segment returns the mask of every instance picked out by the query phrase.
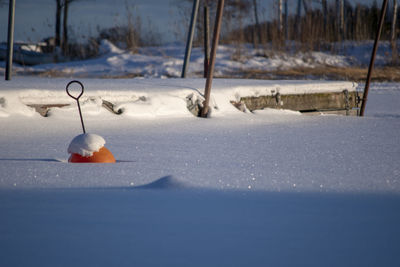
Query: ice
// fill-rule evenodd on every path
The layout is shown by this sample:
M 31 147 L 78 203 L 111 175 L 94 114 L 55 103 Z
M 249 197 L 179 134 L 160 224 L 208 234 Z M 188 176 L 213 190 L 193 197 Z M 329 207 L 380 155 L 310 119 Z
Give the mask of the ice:
M 246 93 L 260 94 L 275 89 L 286 90 L 290 86 L 307 88 L 304 82 L 215 80 L 214 102 L 219 108 L 210 119 L 197 118 L 190 114 L 186 116 L 166 115 L 144 119 L 139 108 L 121 116 L 105 111 L 100 114 L 87 114 L 84 100 L 82 105 L 86 128 L 103 136 L 116 158 L 117 164 L 68 164 L 66 151 L 71 139 L 81 129 L 76 106 L 59 109 L 47 118 L 5 110 L 11 115 L 0 118 L 0 236 L 0 266 L 245 266 L 399 266 L 398 248 L 400 215 L 400 120 L 400 87 L 398 83 L 372 84 L 364 118 L 339 116 L 305 116 L 297 112 L 266 109 L 249 114 L 228 109 L 228 101 Z M 101 97 L 122 105 L 142 99 L 136 105 L 176 105 L 190 93 L 201 91 L 204 79 L 173 80 L 147 79 L 109 80 L 85 79 L 87 96 Z M 1 95 L 5 100 L 12 96 L 21 103 L 34 100 L 64 100 L 66 79 L 40 79 L 27 77 L 16 79 L 10 83 L 0 82 Z M 330 84 L 341 88 L 343 83 L 321 83 L 328 88 Z M 322 84 L 311 82 L 309 88 Z M 157 98 L 166 102 L 153 102 Z
M 78 154 L 84 157 L 88 157 L 92 156 L 94 152 L 98 152 L 105 144 L 106 143 L 103 137 L 100 136 L 95 134 L 85 133 L 74 137 L 68 147 L 68 153 L 73 154 Z

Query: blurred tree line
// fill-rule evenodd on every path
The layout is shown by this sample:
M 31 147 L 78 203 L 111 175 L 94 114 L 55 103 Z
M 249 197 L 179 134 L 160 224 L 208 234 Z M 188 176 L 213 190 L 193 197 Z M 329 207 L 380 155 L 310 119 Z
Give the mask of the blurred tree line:
M 357 41 L 374 39 L 378 28 L 378 22 L 381 11 L 381 7 L 376 0 L 370 5 L 358 3 L 353 5 L 348 1 L 343 0 L 275 0 L 276 17 L 270 21 L 247 26 L 243 30 L 246 34 L 246 42 L 259 43 L 268 41 L 280 44 L 286 40 L 294 40 L 302 43 L 306 43 L 314 47 L 327 42 L 337 42 L 346 40 Z M 399 17 L 397 0 L 390 0 L 391 6 L 386 16 L 384 29 L 382 39 L 387 40 L 396 40 L 400 28 L 398 23 Z M 288 9 L 289 4 L 296 4 L 296 14 L 289 14 Z M 257 17 L 257 0 L 251 0 L 254 7 L 254 17 Z M 250 1 L 248 0 L 236 0 L 239 1 Z
M 353 41 L 374 40 L 378 27 L 378 23 L 381 11 L 381 4 L 383 0 L 378 2 L 375 0 L 372 4 L 356 3 L 345 0 L 272 0 L 268 10 L 260 4 L 260 0 L 225 0 L 225 4 L 222 35 L 222 43 L 238 44 L 251 43 L 255 47 L 271 45 L 276 49 L 285 49 L 287 44 L 295 42 L 305 49 L 320 49 L 332 43 L 349 40 Z M 391 40 L 393 48 L 396 52 L 396 41 L 400 30 L 399 21 L 398 0 L 389 0 L 389 8 L 386 15 L 384 28 L 381 40 Z M 200 45 L 203 34 L 203 16 L 199 15 L 197 26 L 197 41 Z M 214 14 L 217 1 L 201 0 L 201 6 L 206 6 L 211 10 L 209 14 Z M 263 18 L 267 17 L 266 12 L 273 14 L 268 21 L 260 21 L 260 17 Z M 194 0 L 180 0 L 191 4 Z M 214 17 L 210 15 L 211 21 Z
M 71 58 L 89 58 L 97 55 L 99 50 L 99 42 L 105 38 L 121 48 L 136 52 L 138 47 L 145 44 L 156 44 L 157 33 L 151 30 L 148 32 L 146 38 L 141 31 L 142 20 L 134 11 L 135 7 L 133 4 L 129 4 L 128 0 L 125 1 L 126 19 L 126 25 L 118 25 L 102 29 L 98 28 L 98 36 L 89 38 L 88 42 L 85 44 L 79 44 L 75 42 L 70 43 L 68 28 L 69 8 L 72 3 L 84 1 L 86 0 L 55 0 L 56 4 L 55 29 L 55 33 L 54 38 L 50 38 L 52 41 L 51 46 L 56 50 L 60 50 L 64 56 L 67 56 Z M 147 23 L 151 25 L 151 21 Z
M 260 0 L 225 0 L 224 16 L 223 20 L 221 42 L 228 44 L 235 44 L 239 46 L 246 43 L 250 43 L 255 47 L 264 47 L 271 44 L 274 49 L 286 49 L 286 45 L 295 43 L 305 49 L 318 49 L 328 46 L 332 43 L 349 40 L 353 41 L 370 40 L 374 39 L 377 30 L 382 0 L 376 1 L 369 5 L 348 0 L 271 0 L 269 6 L 262 5 Z M 83 58 L 93 56 L 98 52 L 98 39 L 90 39 L 86 47 L 70 43 L 68 22 L 70 5 L 86 0 L 55 0 L 55 28 L 52 46 L 61 51 L 65 55 Z M 99 29 L 99 38 L 108 39 L 114 43 L 124 43 L 120 47 L 134 51 L 141 45 L 156 44 L 159 39 L 156 33 L 142 32 L 141 27 L 143 22 L 126 0 L 127 26 L 116 26 L 105 29 Z M 391 41 L 393 50 L 397 52 L 396 41 L 399 35 L 400 27 L 400 15 L 398 3 L 400 0 L 389 0 L 389 7 L 385 22 L 382 39 Z M 200 10 L 196 27 L 196 41 L 197 45 L 203 44 L 204 30 L 204 7 L 208 8 L 211 35 L 217 0 L 200 0 Z M 181 27 L 184 32 L 188 31 L 186 27 L 190 18 L 192 0 L 175 0 L 176 5 L 181 9 L 181 16 L 185 23 L 178 23 L 175 28 Z M 0 0 L 0 6 L 6 4 L 7 0 Z M 149 20 L 146 24 L 152 24 Z

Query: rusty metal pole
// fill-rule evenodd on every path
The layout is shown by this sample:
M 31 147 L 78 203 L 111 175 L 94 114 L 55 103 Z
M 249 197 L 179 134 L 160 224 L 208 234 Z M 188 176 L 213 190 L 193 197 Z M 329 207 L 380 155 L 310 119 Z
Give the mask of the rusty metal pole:
M 14 27 L 15 7 L 15 0 L 9 0 L 9 12 L 8 31 L 7 52 L 6 67 L 5 76 L 5 80 L 11 80 L 12 72 L 13 53 L 14 35 Z
M 209 63 L 210 56 L 209 55 L 209 13 L 208 6 L 206 5 L 204 5 L 204 29 L 204 78 L 208 77 L 207 76 Z
M 223 12 L 224 4 L 224 0 L 219 0 L 217 10 L 215 24 L 214 28 L 213 41 L 211 51 L 210 61 L 207 76 L 205 88 L 205 100 L 203 103 L 203 109 L 202 107 L 200 116 L 204 118 L 207 117 L 209 110 L 209 102 L 210 98 L 212 81 L 213 77 L 216 54 L 216 53 L 219 41 L 220 31 Z
M 372 53 L 371 60 L 369 66 L 366 83 L 365 86 L 363 97 L 361 108 L 359 116 L 364 116 L 365 109 L 368 97 L 370 83 L 375 60 L 379 41 L 381 34 L 388 3 L 388 0 L 384 0 L 382 4 L 381 13 L 378 31 L 376 36 Z
M 192 47 L 194 32 L 197 17 L 199 6 L 199 0 L 194 0 L 190 24 L 189 29 L 188 37 L 186 45 L 184 62 L 181 75 L 181 78 L 185 78 L 190 59 Z

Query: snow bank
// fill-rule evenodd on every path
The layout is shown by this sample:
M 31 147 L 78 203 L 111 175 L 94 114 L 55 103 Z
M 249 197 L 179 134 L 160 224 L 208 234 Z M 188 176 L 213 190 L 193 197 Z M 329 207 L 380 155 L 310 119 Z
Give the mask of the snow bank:
M 94 152 L 98 152 L 104 145 L 106 143 L 104 139 L 100 136 L 95 134 L 86 133 L 77 136 L 72 140 L 68 148 L 68 153 L 73 154 L 78 154 L 84 157 L 88 157 L 92 156 Z
M 181 76 L 185 47 L 174 45 L 159 47 L 147 47 L 139 48 L 136 54 L 118 48 L 107 40 L 103 40 L 100 44 L 100 56 L 93 59 L 52 64 L 45 64 L 27 67 L 15 64 L 14 70 L 23 73 L 55 73 L 60 76 L 69 76 L 94 78 L 99 77 L 126 77 L 139 76 L 149 78 L 168 78 Z M 315 68 L 327 66 L 341 67 L 354 66 L 365 66 L 369 63 L 373 42 L 356 43 L 351 41 L 343 44 L 335 44 L 331 50 L 318 52 L 313 51 L 301 52 L 295 47 L 290 51 L 280 52 L 264 49 L 255 49 L 250 45 L 235 46 L 223 45 L 218 46 L 216 65 L 215 69 L 216 75 L 225 76 L 239 74 L 245 71 L 272 71 L 296 68 Z M 202 48 L 196 47 L 192 49 L 191 61 L 187 72 L 188 77 L 203 77 L 204 56 Z M 389 42 L 382 42 L 379 47 L 376 64 L 381 66 L 390 63 L 390 58 L 386 54 L 391 54 Z M 0 71 L 4 71 L 1 67 Z
M 121 111 L 124 117 L 131 117 L 144 119 L 149 118 L 182 117 L 189 117 L 193 116 L 187 108 L 187 97 L 197 99 L 202 103 L 205 84 L 205 79 L 132 79 L 120 80 L 86 79 L 81 80 L 85 87 L 85 92 L 81 99 L 81 105 L 84 115 L 93 117 L 98 116 L 104 117 L 112 115 L 102 107 L 103 100 L 112 103 L 115 112 Z M 272 95 L 277 93 L 284 94 L 302 94 L 324 92 L 340 92 L 344 90 L 355 91 L 358 84 L 350 82 L 304 81 L 286 81 L 223 79 L 213 79 L 211 103 L 213 110 L 213 116 L 224 116 L 241 113 L 231 103 L 231 101 L 239 101 L 241 97 L 246 97 Z M 66 104 L 71 105 L 61 108 L 51 108 L 49 115 L 55 117 L 71 117 L 71 114 L 77 114 L 75 101 L 66 94 L 65 85 L 70 81 L 66 79 L 42 79 L 21 77 L 23 78 L 15 78 L 11 83 L 0 83 L 0 116 L 8 116 L 12 114 L 31 116 L 35 113 L 33 109 L 26 106 L 37 104 Z

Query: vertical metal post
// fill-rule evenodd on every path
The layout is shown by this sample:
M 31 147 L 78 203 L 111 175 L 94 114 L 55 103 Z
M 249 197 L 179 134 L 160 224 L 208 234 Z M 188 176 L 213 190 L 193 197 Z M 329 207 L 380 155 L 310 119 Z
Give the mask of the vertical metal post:
M 365 109 L 368 97 L 370 83 L 376 55 L 379 41 L 381 34 L 388 3 L 388 0 L 384 0 L 382 4 L 381 13 L 378 31 L 375 40 L 371 58 L 368 71 L 367 78 L 364 91 L 360 114 L 359 116 L 364 116 Z
M 186 45 L 184 62 L 182 71 L 181 76 L 181 78 L 185 78 L 190 58 L 194 33 L 195 26 L 199 7 L 199 0 L 194 0 L 190 24 L 189 29 L 189 31 Z
M 15 7 L 15 0 L 9 0 L 9 10 L 8 31 L 7 52 L 6 68 L 5 75 L 5 80 L 11 80 L 12 70 L 13 54 L 14 34 L 14 27 Z
M 209 102 L 210 98 L 212 81 L 213 77 L 214 69 L 216 54 L 217 49 L 219 40 L 221 24 L 223 12 L 224 2 L 224 0 L 219 0 L 218 3 L 217 11 L 214 29 L 213 40 L 211 51 L 210 61 L 205 88 L 205 100 L 203 103 L 203 108 L 202 108 L 200 116 L 203 117 L 207 117 L 209 109 Z
M 208 77 L 207 76 L 209 64 L 209 58 L 210 60 L 209 51 L 209 13 L 208 6 L 206 5 L 204 5 L 204 78 Z

